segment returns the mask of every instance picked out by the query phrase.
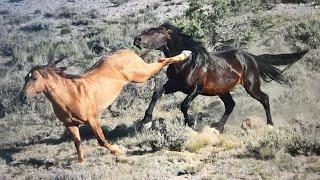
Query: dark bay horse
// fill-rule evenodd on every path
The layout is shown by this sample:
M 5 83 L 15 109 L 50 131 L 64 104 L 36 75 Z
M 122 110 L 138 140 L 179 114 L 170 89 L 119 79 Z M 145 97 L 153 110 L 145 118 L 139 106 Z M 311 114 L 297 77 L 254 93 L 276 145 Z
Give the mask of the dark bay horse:
M 149 123 L 152 119 L 152 114 L 156 103 L 163 93 L 167 94 L 181 91 L 188 95 L 181 104 L 181 110 L 185 119 L 185 124 L 192 126 L 195 122 L 188 114 L 189 103 L 198 95 L 213 96 L 218 95 L 223 102 L 225 107 L 225 111 L 220 121 L 216 123 L 212 123 L 211 126 L 216 128 L 222 133 L 225 124 L 235 105 L 235 103 L 230 93 L 234 86 L 241 84 L 249 95 L 260 102 L 264 107 L 267 119 L 267 124 L 273 125 L 270 108 L 268 95 L 260 90 L 260 77 L 267 82 L 272 80 L 285 85 L 287 82 L 281 71 L 275 66 L 287 65 L 289 66 L 303 57 L 309 50 L 288 54 L 270 54 L 254 55 L 239 49 L 233 47 L 227 46 L 220 48 L 218 52 L 213 52 L 209 53 L 203 45 L 192 37 L 182 32 L 182 30 L 166 22 L 158 27 L 149 29 L 144 31 L 134 39 L 134 45 L 140 48 L 154 49 L 162 51 L 167 58 L 179 54 L 184 49 L 192 51 L 192 57 L 183 62 L 169 65 L 166 72 L 168 80 L 165 84 L 154 92 L 151 103 L 145 113 L 142 123 Z
M 182 61 L 186 59 L 190 54 L 190 52 L 185 51 L 180 55 L 170 58 L 165 58 L 153 63 L 145 63 L 138 55 L 131 51 L 127 50 L 119 50 L 111 55 L 103 57 L 86 72 L 82 75 L 71 75 L 64 73 L 65 68 L 61 68 L 54 67 L 61 59 L 52 64 L 43 66 L 36 66 L 30 70 L 25 79 L 25 83 L 20 95 L 21 101 L 24 102 L 36 95 L 42 93 L 51 101 L 54 112 L 58 119 L 63 122 L 72 135 L 74 143 L 76 147 L 79 163 L 84 160 L 79 129 L 79 125 L 86 124 L 90 127 L 97 139 L 100 145 L 108 149 L 114 154 L 120 153 L 119 149 L 107 141 L 101 128 L 98 118 L 99 112 L 105 109 L 115 100 L 122 90 L 125 85 L 131 82 L 141 83 L 146 81 L 152 76 L 159 72 L 165 65 Z

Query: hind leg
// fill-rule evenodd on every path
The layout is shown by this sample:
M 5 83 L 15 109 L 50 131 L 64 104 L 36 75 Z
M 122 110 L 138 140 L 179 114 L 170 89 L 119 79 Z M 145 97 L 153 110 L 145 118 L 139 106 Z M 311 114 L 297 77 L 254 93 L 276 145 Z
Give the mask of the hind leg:
M 220 121 L 211 124 L 211 127 L 214 127 L 222 133 L 224 129 L 224 125 L 225 125 L 229 116 L 232 112 L 234 108 L 235 104 L 235 103 L 230 93 L 229 92 L 221 95 L 219 95 L 220 98 L 223 102 L 225 107 L 225 111 Z
M 263 106 L 264 107 L 267 119 L 267 124 L 272 125 L 273 125 L 273 123 L 270 110 L 269 98 L 267 94 L 262 91 L 261 92 L 260 86 L 260 82 L 252 83 L 249 81 L 247 82 L 245 82 L 244 87 L 246 89 L 247 93 L 251 95 L 251 97 L 252 97 L 260 102 Z
M 104 135 L 99 122 L 97 119 L 90 119 L 88 122 L 89 125 L 91 129 L 95 135 L 100 146 L 102 146 L 106 148 L 111 151 L 112 154 L 119 154 L 118 150 L 112 145 L 107 141 Z

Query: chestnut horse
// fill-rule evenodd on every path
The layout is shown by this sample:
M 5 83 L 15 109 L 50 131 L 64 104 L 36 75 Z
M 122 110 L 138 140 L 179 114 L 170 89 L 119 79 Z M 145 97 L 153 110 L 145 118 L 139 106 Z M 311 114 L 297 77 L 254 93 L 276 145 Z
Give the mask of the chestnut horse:
M 162 67 L 169 64 L 185 60 L 192 53 L 186 51 L 180 55 L 170 58 L 161 59 L 157 62 L 148 64 L 143 61 L 138 55 L 131 51 L 127 50 L 120 50 L 109 56 L 104 57 L 96 63 L 83 75 L 71 75 L 64 73 L 65 68 L 54 67 L 61 59 L 50 65 L 42 66 L 36 66 L 30 70 L 25 79 L 25 83 L 20 96 L 21 100 L 25 102 L 30 98 L 38 94 L 43 92 L 46 97 L 51 101 L 55 115 L 63 122 L 72 135 L 74 143 L 76 147 L 79 162 L 84 161 L 79 130 L 79 125 L 84 124 L 88 124 L 94 133 L 100 145 L 110 150 L 114 154 L 120 153 L 116 147 L 110 144 L 106 139 L 101 128 L 98 118 L 98 113 L 108 107 L 117 97 L 125 85 L 131 82 L 140 83 L 144 82 L 152 76 L 160 71 Z
M 279 54 L 273 55 L 269 54 L 255 55 L 249 53 L 233 47 L 227 46 L 220 48 L 220 51 L 209 53 L 203 45 L 192 37 L 182 32 L 182 30 L 168 23 L 166 23 L 155 28 L 151 28 L 144 31 L 134 39 L 134 45 L 141 48 L 156 49 L 162 51 L 166 57 L 177 55 L 184 49 L 192 51 L 193 56 L 187 60 L 179 63 L 169 65 L 166 72 L 168 80 L 165 84 L 154 92 L 151 103 L 145 113 L 144 119 L 141 121 L 146 124 L 152 120 L 152 114 L 156 103 L 163 93 L 167 94 L 181 91 L 187 95 L 180 106 L 185 119 L 185 124 L 191 126 L 195 123 L 188 114 L 189 103 L 198 95 L 214 96 L 218 95 L 225 105 L 225 111 L 220 121 L 216 123 L 212 123 L 211 126 L 216 128 L 222 133 L 225 124 L 235 105 L 235 103 L 230 93 L 233 88 L 239 84 L 243 86 L 248 94 L 261 103 L 264 107 L 267 119 L 267 124 L 273 125 L 270 110 L 268 95 L 260 90 L 260 77 L 265 81 L 269 81 L 274 80 L 285 85 L 287 82 L 282 73 L 276 66 L 289 65 L 299 60 L 309 51 L 307 50 L 290 54 Z

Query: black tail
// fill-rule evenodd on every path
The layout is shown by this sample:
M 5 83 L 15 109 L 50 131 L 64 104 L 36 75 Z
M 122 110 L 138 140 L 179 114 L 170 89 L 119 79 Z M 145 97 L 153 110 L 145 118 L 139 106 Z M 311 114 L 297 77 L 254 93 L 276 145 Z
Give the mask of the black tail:
M 283 72 L 295 62 L 302 58 L 309 50 L 305 50 L 303 51 L 290 54 L 277 54 L 273 55 L 269 54 L 264 54 L 256 56 L 255 57 L 256 62 L 257 62 L 261 77 L 264 81 L 269 82 L 273 80 L 283 85 L 289 83 L 286 79 L 282 74 Z M 280 70 L 275 66 L 281 66 L 283 65 L 288 65 L 284 70 Z

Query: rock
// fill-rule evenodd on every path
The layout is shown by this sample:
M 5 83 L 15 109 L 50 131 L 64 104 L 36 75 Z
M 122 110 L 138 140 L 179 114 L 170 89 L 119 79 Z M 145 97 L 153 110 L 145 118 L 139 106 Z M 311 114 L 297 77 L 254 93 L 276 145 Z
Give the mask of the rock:
M 264 120 L 258 117 L 250 117 L 246 118 L 246 119 L 242 121 L 241 128 L 247 131 L 248 130 L 253 129 L 257 129 L 261 128 L 266 127 L 267 124 L 264 121 Z

